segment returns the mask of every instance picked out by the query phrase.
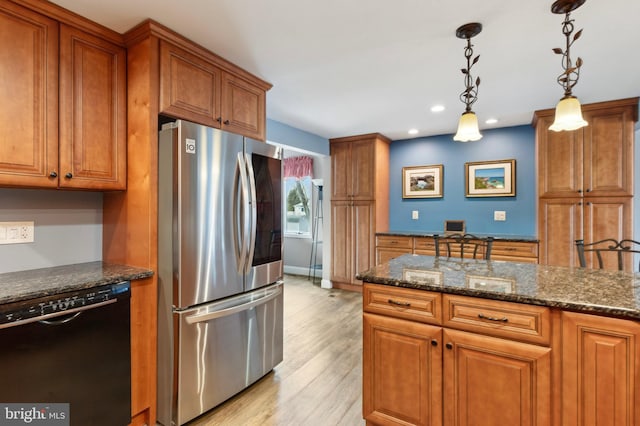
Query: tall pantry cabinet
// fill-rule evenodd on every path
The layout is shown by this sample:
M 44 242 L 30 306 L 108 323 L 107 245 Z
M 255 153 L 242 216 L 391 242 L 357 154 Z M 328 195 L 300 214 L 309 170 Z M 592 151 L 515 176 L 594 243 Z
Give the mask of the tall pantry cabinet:
M 375 233 L 388 230 L 389 182 L 389 174 L 388 169 L 390 140 L 381 134 L 374 133 L 356 136 L 330 139 L 331 169 L 331 227 L 332 231 L 331 264 L 331 279 L 333 287 L 361 291 L 361 281 L 354 279 L 357 273 L 375 266 Z
M 633 197 L 634 125 L 638 118 L 638 97 L 620 100 L 583 105 L 583 115 L 589 126 L 573 131 L 554 132 L 547 129 L 554 119 L 554 109 L 535 111 L 533 123 L 536 130 L 536 137 L 538 188 L 538 231 L 540 243 L 540 264 L 574 266 L 579 266 L 575 244 L 575 239 L 584 239 L 586 244 L 608 238 L 618 239 L 632 238 L 632 201 Z M 614 258 L 605 261 L 607 268 L 616 269 Z M 588 266 L 592 265 L 592 259 L 587 257 Z

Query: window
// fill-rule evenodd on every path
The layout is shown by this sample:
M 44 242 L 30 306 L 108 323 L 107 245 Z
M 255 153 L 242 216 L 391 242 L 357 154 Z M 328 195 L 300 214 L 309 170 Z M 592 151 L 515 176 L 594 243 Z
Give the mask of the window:
M 312 214 L 312 177 L 313 159 L 310 157 L 292 157 L 284 159 L 284 195 L 283 199 L 285 215 L 284 233 L 288 236 L 294 236 L 307 238 L 311 238 Z

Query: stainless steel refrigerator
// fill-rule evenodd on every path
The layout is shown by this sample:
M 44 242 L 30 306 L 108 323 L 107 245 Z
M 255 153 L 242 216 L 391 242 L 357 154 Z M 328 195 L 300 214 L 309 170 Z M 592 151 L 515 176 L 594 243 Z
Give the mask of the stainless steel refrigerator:
M 164 425 L 181 425 L 214 407 L 261 378 L 283 359 L 283 325 L 281 161 L 281 148 L 189 122 L 180 120 L 164 125 L 159 136 L 158 274 L 159 290 L 158 335 L 158 421 Z

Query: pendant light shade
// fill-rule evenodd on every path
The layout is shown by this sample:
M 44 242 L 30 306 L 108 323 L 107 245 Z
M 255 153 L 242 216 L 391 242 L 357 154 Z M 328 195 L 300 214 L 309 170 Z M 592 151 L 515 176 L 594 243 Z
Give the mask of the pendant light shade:
M 472 111 L 463 113 L 459 120 L 457 132 L 453 139 L 454 141 L 463 142 L 476 141 L 482 138 L 482 136 L 479 131 L 478 122 L 476 114 Z
M 453 137 L 454 141 L 465 142 L 476 141 L 482 138 L 479 130 L 477 117 L 472 110 L 472 106 L 477 100 L 477 96 L 480 80 L 479 76 L 474 82 L 471 72 L 472 67 L 478 62 L 480 55 L 473 57 L 473 50 L 471 42 L 471 38 L 481 32 L 483 26 L 479 23 L 470 23 L 460 26 L 456 31 L 456 37 L 467 40 L 467 44 L 464 51 L 464 55 L 466 60 L 466 68 L 461 69 L 465 80 L 465 89 L 460 95 L 460 99 L 465 105 L 465 111 L 460 118 L 456 135 Z
M 588 125 L 588 123 L 582 118 L 581 105 L 577 98 L 572 96 L 568 96 L 561 99 L 558 103 L 555 110 L 555 118 L 553 124 L 548 128 L 553 131 L 570 131 L 578 129 Z
M 565 49 L 559 48 L 554 48 L 553 52 L 562 56 L 562 66 L 564 71 L 558 76 L 557 81 L 564 89 L 564 97 L 558 102 L 555 112 L 555 118 L 553 124 L 548 128 L 553 131 L 569 131 L 576 130 L 589 124 L 582 117 L 581 107 L 580 103 L 576 97 L 572 95 L 572 90 L 578 81 L 581 67 L 583 62 L 579 56 L 574 64 L 571 59 L 570 49 L 574 42 L 579 39 L 582 33 L 582 29 L 578 31 L 572 36 L 574 29 L 573 21 L 570 17 L 570 12 L 581 6 L 586 0 L 556 0 L 553 4 L 551 8 L 552 13 L 566 15 L 562 24 L 562 31 L 566 41 Z

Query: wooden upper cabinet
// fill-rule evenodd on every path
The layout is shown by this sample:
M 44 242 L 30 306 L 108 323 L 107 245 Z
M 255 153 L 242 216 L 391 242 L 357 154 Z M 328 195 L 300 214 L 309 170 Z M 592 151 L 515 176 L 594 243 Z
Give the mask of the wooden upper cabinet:
M 265 140 L 266 136 L 265 126 L 266 94 L 265 89 L 227 71 L 204 58 L 189 52 L 166 41 L 160 40 L 160 112 L 165 114 L 236 133 L 260 140 Z
M 220 107 L 221 91 L 221 78 L 222 70 L 201 58 L 175 46 L 165 41 L 160 41 L 160 111 L 167 114 L 214 127 L 220 128 L 222 119 Z
M 376 199 L 377 171 L 377 166 L 376 145 L 381 140 L 375 135 L 366 135 L 362 136 L 334 139 L 330 140 L 330 145 L 332 164 L 332 200 L 371 200 Z M 388 164 L 383 167 L 389 168 Z
M 536 111 L 534 119 L 536 132 L 538 155 L 538 185 L 540 197 L 622 196 L 633 196 L 633 159 L 634 125 L 638 117 L 638 97 L 622 100 L 583 105 L 583 115 L 589 126 L 573 131 L 553 132 L 548 129 L 554 118 L 554 109 Z
M 634 124 L 637 120 L 637 111 L 638 99 L 637 98 L 629 105 L 614 106 L 586 112 L 585 119 L 589 122 L 589 126 L 583 128 L 584 152 L 584 160 L 583 183 L 585 195 L 596 196 L 633 196 L 633 174 Z
M 3 101 L 0 105 L 0 186 L 57 187 L 57 179 L 48 177 L 50 173 L 57 170 L 58 158 L 58 25 L 55 21 L 5 0 L 0 1 L 0 97 Z
M 222 128 L 228 131 L 241 134 L 259 140 L 266 140 L 266 135 L 265 131 L 266 125 L 265 121 L 266 111 L 266 98 L 265 91 L 241 78 L 237 77 L 225 72 L 223 73 L 222 90 L 222 100 L 221 104 L 222 114 Z
M 60 188 L 73 188 L 115 190 L 126 189 L 126 49 L 66 25 L 60 25 L 60 125 L 59 184 Z

